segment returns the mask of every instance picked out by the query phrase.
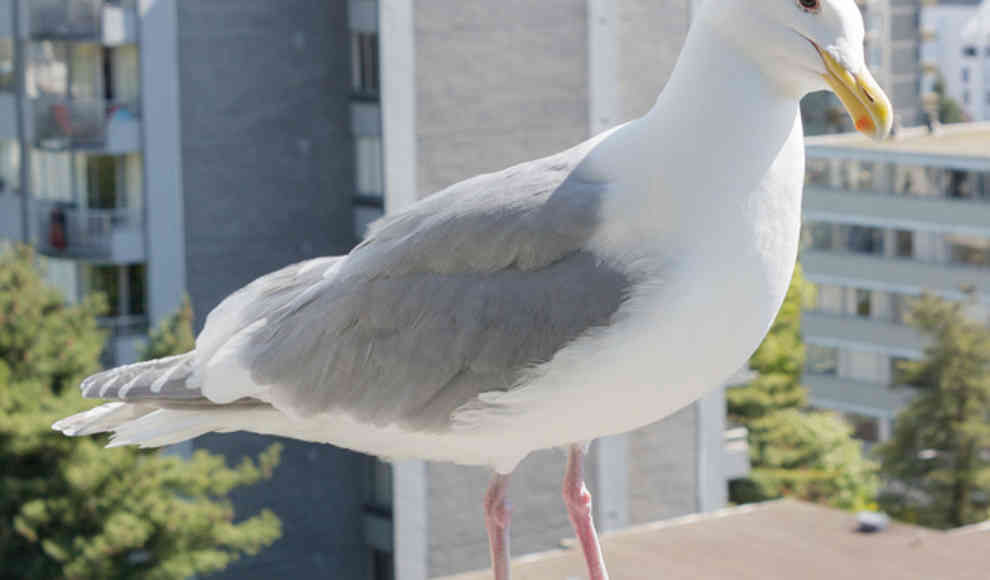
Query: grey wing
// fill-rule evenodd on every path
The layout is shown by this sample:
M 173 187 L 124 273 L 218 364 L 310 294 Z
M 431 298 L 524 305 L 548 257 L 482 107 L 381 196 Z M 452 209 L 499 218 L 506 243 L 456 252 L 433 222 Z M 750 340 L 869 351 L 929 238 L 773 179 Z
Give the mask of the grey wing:
M 296 265 L 253 283 L 210 318 L 196 346 L 203 368 L 203 394 L 214 400 L 232 400 L 247 396 L 261 397 L 284 411 L 303 416 L 336 410 L 377 425 L 398 424 L 411 429 L 435 431 L 449 427 L 451 412 L 485 392 L 510 390 L 527 368 L 548 360 L 561 348 L 588 330 L 608 323 L 628 292 L 629 281 L 623 273 L 600 260 L 583 246 L 593 231 L 603 186 L 575 179 L 573 170 L 585 152 L 574 151 L 464 182 L 375 227 L 370 239 L 345 258 Z

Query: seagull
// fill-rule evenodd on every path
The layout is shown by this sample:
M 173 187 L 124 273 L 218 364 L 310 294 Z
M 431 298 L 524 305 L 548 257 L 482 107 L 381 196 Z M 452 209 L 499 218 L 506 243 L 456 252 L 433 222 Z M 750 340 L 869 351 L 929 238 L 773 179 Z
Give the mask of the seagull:
M 854 0 L 723 0 L 704 3 L 692 24 L 677 66 L 654 106 L 645 116 L 604 132 L 566 151 L 460 182 L 373 224 L 366 239 L 347 255 L 310 259 L 263 276 L 229 296 L 210 313 L 191 353 L 104 370 L 81 383 L 83 396 L 115 400 L 55 423 L 54 428 L 72 436 L 113 431 L 109 445 L 165 446 L 210 432 L 251 431 L 333 444 L 388 459 L 416 458 L 489 466 L 495 473 L 483 501 L 495 579 L 509 579 L 509 478 L 516 465 L 533 450 L 560 447 L 569 453 L 561 494 L 593 580 L 607 579 L 584 479 L 584 456 L 590 440 L 650 424 L 690 404 L 742 366 L 766 334 L 788 288 L 798 250 L 804 161 L 799 99 L 808 92 L 832 88 L 847 109 L 858 131 L 883 139 L 891 127 L 892 106 L 863 63 L 864 25 Z

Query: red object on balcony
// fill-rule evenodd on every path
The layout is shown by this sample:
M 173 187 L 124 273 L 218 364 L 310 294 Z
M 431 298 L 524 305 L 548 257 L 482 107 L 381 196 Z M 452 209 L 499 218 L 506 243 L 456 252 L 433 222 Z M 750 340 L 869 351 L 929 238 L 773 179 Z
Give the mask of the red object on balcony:
M 58 207 L 54 207 L 50 213 L 49 236 L 49 243 L 54 249 L 63 250 L 67 247 L 66 224 L 66 216 L 63 210 Z
M 73 130 L 71 116 L 68 106 L 62 103 L 53 104 L 53 116 L 58 126 L 65 136 L 71 137 L 73 134 Z

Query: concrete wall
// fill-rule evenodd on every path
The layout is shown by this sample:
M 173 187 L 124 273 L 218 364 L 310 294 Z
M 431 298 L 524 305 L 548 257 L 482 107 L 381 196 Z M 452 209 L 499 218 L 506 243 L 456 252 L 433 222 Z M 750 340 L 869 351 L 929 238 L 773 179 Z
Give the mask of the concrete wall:
M 698 511 L 697 494 L 698 453 L 696 432 L 697 428 L 697 412 L 692 405 L 659 422 L 630 433 L 629 492 L 630 524 L 634 525 L 687 514 Z
M 346 0 L 268 2 L 267 1 L 178 2 L 178 46 L 181 101 L 181 147 L 187 282 L 198 322 L 226 295 L 264 273 L 306 258 L 345 252 L 352 242 L 353 148 L 350 136 L 350 50 Z M 228 568 L 219 578 L 264 579 L 281 577 L 361 579 L 369 577 L 369 551 L 364 541 L 361 510 L 365 495 L 365 457 L 330 446 L 287 441 L 283 459 L 272 481 L 236 493 L 234 503 L 240 517 L 269 506 L 282 519 L 284 535 L 275 546 Z M 202 437 L 194 445 L 226 454 L 231 461 L 264 448 L 272 439 L 243 433 Z
M 428 493 L 429 569 L 430 577 L 443 576 L 463 571 L 483 568 L 489 565 L 488 541 L 483 517 L 482 498 L 492 476 L 489 469 L 457 466 L 441 463 L 428 463 L 427 468 Z M 544 450 L 532 454 L 513 472 L 509 496 L 512 511 L 511 532 L 511 554 L 519 555 L 558 548 L 562 539 L 574 537 L 561 497 L 561 484 L 567 457 L 561 450 Z M 592 452 L 585 463 L 589 489 L 595 490 L 595 456 Z
M 183 177 L 188 287 L 199 323 L 224 296 L 260 275 L 301 259 L 346 251 L 353 240 L 351 201 L 354 189 L 352 144 L 349 133 L 350 55 L 346 0 L 314 3 L 301 0 L 274 3 L 257 0 L 242 2 L 230 0 L 209 3 L 187 2 L 179 5 Z
M 616 0 L 617 32 L 618 48 L 617 71 L 620 122 L 640 117 L 651 108 L 673 69 L 687 33 L 690 20 L 689 0 L 666 0 L 660 3 L 653 0 Z
M 587 89 L 586 0 L 486 0 L 482 2 L 465 2 L 458 0 L 433 0 L 416 4 L 415 19 L 416 124 L 419 192 L 422 196 L 466 178 L 553 153 L 580 142 L 587 137 Z

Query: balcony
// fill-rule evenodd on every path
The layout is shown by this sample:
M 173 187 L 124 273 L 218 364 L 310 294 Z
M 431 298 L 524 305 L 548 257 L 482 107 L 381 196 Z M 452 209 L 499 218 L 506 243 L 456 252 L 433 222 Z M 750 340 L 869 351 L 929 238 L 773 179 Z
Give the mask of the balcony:
M 102 20 L 103 0 L 32 0 L 26 5 L 29 7 L 30 31 L 32 38 L 41 39 L 79 41 L 97 41 L 102 39 Z
M 112 46 L 135 43 L 137 39 L 138 20 L 136 6 L 136 0 L 119 0 L 115 2 L 107 1 L 104 6 L 102 17 L 103 32 L 102 37 L 104 45 Z
M 725 440 L 723 450 L 722 468 L 725 481 L 746 477 L 750 472 L 750 461 L 748 445 L 748 430 L 744 427 L 735 427 L 726 430 L 724 436 Z
M 831 375 L 809 374 L 804 375 L 802 382 L 809 389 L 812 405 L 847 412 L 861 413 L 876 416 L 892 415 L 908 404 L 916 392 L 910 387 L 894 388 L 888 385 L 865 382 Z
M 34 142 L 39 148 L 51 151 L 70 149 L 85 150 L 109 154 L 121 154 L 140 150 L 140 122 L 136 103 L 117 103 L 93 99 L 89 100 L 69 99 L 59 97 L 45 96 L 33 99 L 34 123 Z
M 827 251 L 806 250 L 801 253 L 801 261 L 807 278 L 813 282 L 917 295 L 926 289 L 950 299 L 960 300 L 966 297 L 962 289 L 973 287 L 981 294 L 990 296 L 990 269 L 970 266 L 952 266 L 928 263 L 902 258 L 888 258 L 872 255 Z
M 990 236 L 990 204 L 980 201 L 969 201 L 957 199 L 898 196 L 859 192 L 849 192 L 818 186 L 806 186 L 803 207 L 805 219 L 860 225 L 985 236 Z
M 138 262 L 145 260 L 144 219 L 142 209 L 93 209 L 73 207 L 67 203 L 43 200 L 33 200 L 32 207 L 38 235 L 37 246 L 41 253 L 54 257 L 96 260 L 119 263 Z
M 30 33 L 32 38 L 38 40 L 76 41 L 117 45 L 137 42 L 137 16 L 135 0 L 31 0 L 29 5 Z
M 804 312 L 802 318 L 802 332 L 807 340 L 816 344 L 874 352 L 880 352 L 895 356 L 914 358 L 921 357 L 927 342 L 913 327 L 865 318 L 810 312 Z

